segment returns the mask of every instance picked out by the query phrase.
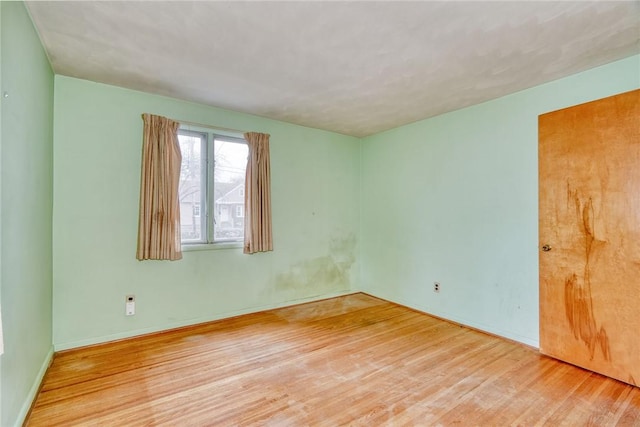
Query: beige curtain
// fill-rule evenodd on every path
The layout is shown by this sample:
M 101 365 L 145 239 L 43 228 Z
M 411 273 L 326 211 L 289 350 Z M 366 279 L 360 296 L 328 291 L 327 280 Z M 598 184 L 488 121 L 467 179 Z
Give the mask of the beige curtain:
M 245 213 L 244 236 L 244 253 L 248 254 L 273 250 L 271 218 L 270 171 L 269 139 L 270 135 L 253 132 L 243 134 L 249 146 L 245 184 Z
M 142 116 L 144 123 L 141 181 L 140 190 L 140 202 L 137 259 L 177 260 L 182 258 L 180 230 L 180 211 L 178 191 L 181 163 L 181 155 L 177 135 L 179 123 L 170 119 L 145 113 Z

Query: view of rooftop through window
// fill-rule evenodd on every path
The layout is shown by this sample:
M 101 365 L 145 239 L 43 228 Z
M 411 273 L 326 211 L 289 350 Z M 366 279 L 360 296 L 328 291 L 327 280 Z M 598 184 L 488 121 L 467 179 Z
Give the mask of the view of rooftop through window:
M 212 131 L 180 129 L 178 137 L 182 154 L 182 161 L 179 192 L 180 200 L 182 243 L 211 243 L 223 241 L 242 241 L 244 228 L 244 182 L 248 148 L 245 141 L 240 138 L 217 135 Z

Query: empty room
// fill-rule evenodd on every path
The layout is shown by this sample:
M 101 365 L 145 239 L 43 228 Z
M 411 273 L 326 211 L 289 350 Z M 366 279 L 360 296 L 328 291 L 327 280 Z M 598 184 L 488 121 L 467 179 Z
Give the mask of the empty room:
M 1 1 L 0 148 L 0 426 L 536 426 L 640 426 L 640 62 L 640 4 L 636 1 L 445 2 L 241 1 Z

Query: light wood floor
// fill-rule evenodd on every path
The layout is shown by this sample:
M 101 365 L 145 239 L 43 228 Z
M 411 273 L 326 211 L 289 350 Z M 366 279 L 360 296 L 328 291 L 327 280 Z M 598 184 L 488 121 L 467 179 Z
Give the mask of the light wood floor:
M 238 425 L 283 426 L 417 426 L 481 426 L 532 425 L 571 426 L 640 426 L 640 389 L 543 356 L 530 348 L 436 319 L 427 315 L 362 294 L 355 295 L 249 315 L 164 333 L 56 354 L 29 419 L 28 426 L 82 425 L 123 426 L 156 425 L 185 426 L 233 426 Z

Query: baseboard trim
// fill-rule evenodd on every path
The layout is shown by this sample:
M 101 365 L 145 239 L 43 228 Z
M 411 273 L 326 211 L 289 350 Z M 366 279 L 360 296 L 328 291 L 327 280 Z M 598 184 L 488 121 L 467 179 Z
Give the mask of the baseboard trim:
M 51 346 L 45 358 L 28 394 L 18 415 L 16 426 L 24 426 L 28 420 L 29 416 L 34 405 L 37 397 L 41 389 L 45 375 L 53 360 L 54 354 L 54 347 Z
M 403 301 L 395 301 L 364 291 L 359 291 L 360 293 L 388 302 L 395 304 L 419 313 L 424 314 L 442 321 L 462 327 L 495 337 L 517 344 L 518 344 L 539 352 L 539 347 L 538 343 L 525 337 L 520 337 L 516 338 L 504 335 L 500 333 L 488 330 L 481 327 L 471 325 L 462 321 L 445 317 L 444 316 L 431 313 L 420 308 L 415 307 Z
M 274 304 L 270 304 L 224 313 L 209 317 L 193 319 L 181 322 L 172 323 L 159 328 L 147 328 L 141 329 L 83 340 L 68 342 L 67 343 L 55 344 L 55 353 L 62 353 L 73 350 L 126 340 L 188 328 L 216 321 L 244 315 L 258 313 L 270 310 L 303 304 L 359 293 L 359 291 L 346 290 L 296 299 Z

